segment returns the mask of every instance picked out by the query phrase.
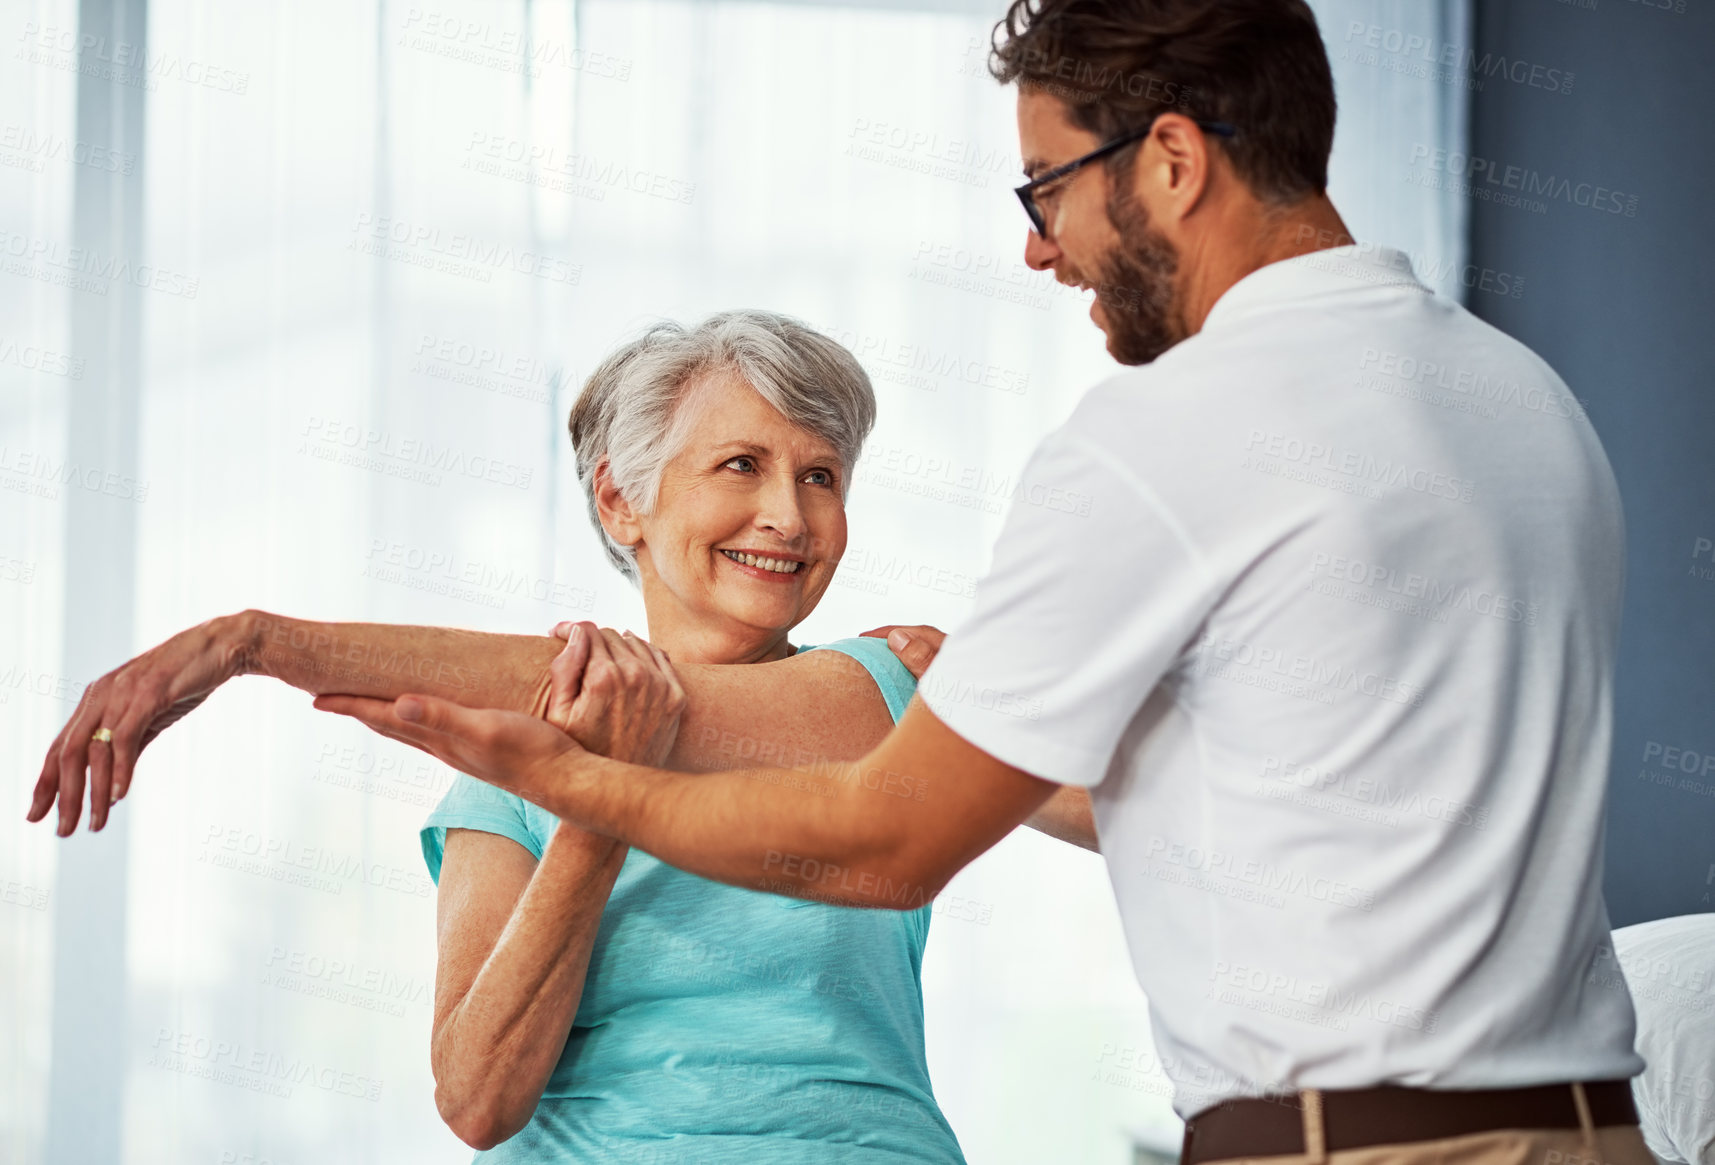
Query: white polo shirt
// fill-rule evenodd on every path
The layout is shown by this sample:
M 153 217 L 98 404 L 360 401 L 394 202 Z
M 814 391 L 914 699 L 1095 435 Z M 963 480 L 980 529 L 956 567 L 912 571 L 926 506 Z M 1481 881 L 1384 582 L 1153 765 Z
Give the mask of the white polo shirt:
M 1689 1165 L 1715 1165 L 1715 914 L 1703 913 L 1662 919 L 1614 930 L 1611 951 L 1604 950 L 1589 985 L 1610 990 L 1629 990 L 1637 1011 L 1636 1049 L 1646 1062 L 1645 1071 L 1632 1082 L 1645 1143 L 1659 1161 Z
M 1611 683 L 1623 579 L 1623 519 L 1612 471 L 1578 401 L 1533 352 L 1417 282 L 1403 253 L 1359 245 L 1304 256 L 1253 271 L 1219 298 L 1201 331 L 1156 360 L 1097 385 L 1030 459 L 968 621 L 952 635 L 919 687 L 928 706 L 961 737 L 1007 763 L 1054 782 L 1090 786 L 1102 849 L 1181 1116 L 1235 1095 L 1387 1083 L 1453 1089 L 1627 1077 L 1639 1072 L 1628 996 L 1583 986 L 1610 929 L 1602 896 L 1602 829 L 1611 726 Z

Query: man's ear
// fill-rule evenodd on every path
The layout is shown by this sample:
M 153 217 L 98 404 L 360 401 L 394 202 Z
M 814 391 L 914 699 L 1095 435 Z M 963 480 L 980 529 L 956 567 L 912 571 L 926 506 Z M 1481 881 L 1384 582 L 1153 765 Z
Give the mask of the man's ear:
M 1213 153 L 1209 140 L 1194 120 L 1182 114 L 1165 112 L 1158 119 L 1132 167 L 1135 198 L 1149 212 L 1151 219 L 1176 221 L 1189 216 L 1203 199 L 1212 179 Z
M 635 546 L 642 538 L 641 526 L 632 505 L 624 497 L 613 481 L 608 461 L 604 459 L 597 467 L 593 487 L 598 516 L 604 530 L 614 541 L 626 546 Z

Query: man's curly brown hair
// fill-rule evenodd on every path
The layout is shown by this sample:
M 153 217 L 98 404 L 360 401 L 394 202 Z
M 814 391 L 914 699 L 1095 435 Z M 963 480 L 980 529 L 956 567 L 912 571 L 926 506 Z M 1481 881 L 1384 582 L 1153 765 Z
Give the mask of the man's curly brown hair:
M 1143 125 L 1157 112 L 1170 109 L 1203 120 L 1228 122 L 1237 135 L 1220 141 L 1235 171 L 1259 198 L 1279 204 L 1324 191 L 1337 111 L 1331 69 L 1315 18 L 1304 0 L 1015 0 L 993 30 L 989 70 L 997 80 L 1055 96 L 1065 103 L 1071 123 L 1105 141 Z M 1124 148 L 1108 159 L 1115 173 L 1127 173 L 1136 151 Z

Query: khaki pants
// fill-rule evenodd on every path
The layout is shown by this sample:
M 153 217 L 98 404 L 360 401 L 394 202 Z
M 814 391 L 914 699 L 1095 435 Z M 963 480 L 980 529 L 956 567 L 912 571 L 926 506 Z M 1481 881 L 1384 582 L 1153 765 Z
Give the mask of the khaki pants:
M 1594 1127 L 1587 1122 L 1582 1129 L 1543 1129 L 1499 1130 L 1436 1140 L 1389 1144 L 1321 1153 L 1320 1095 L 1307 1089 L 1305 1116 L 1305 1143 L 1312 1152 L 1209 1162 L 1205 1165 L 1657 1165 L 1636 1125 Z

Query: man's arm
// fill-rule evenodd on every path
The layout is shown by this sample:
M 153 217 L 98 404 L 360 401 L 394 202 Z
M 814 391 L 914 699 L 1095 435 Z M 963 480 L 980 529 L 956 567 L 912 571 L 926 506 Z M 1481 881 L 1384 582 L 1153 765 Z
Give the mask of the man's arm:
M 432 753 L 453 766 L 508 789 L 574 825 L 628 842 L 681 869 L 736 886 L 849 905 L 913 909 L 933 899 L 958 870 L 1032 815 L 1058 787 L 998 760 L 954 734 L 918 699 L 880 745 L 857 762 L 818 762 L 795 768 L 749 768 L 696 776 L 618 762 L 586 752 L 552 727 L 517 715 L 471 710 L 431 697 L 389 704 L 336 697 L 318 701 L 318 707 L 345 712 Z
M 1094 821 L 1092 805 L 1087 788 L 1074 785 L 1059 785 L 1051 797 L 1025 822 L 1033 829 L 1062 841 L 1096 852 L 1101 852 Z
M 1088 790 L 1082 786 L 1063 785 L 1024 823 L 1033 829 L 1062 841 L 1096 852 L 1100 849 Z M 884 638 L 905 667 L 920 681 L 938 654 L 947 635 L 936 627 L 925 625 L 886 625 L 864 632 L 863 636 Z
M 737 886 L 854 905 L 911 909 L 932 899 L 960 868 L 1043 807 L 1060 787 L 1003 762 L 961 739 L 915 697 L 900 724 L 854 762 L 781 745 L 782 735 L 746 737 L 759 745 L 775 744 L 776 763 L 694 775 L 616 761 L 590 753 L 552 724 L 515 713 L 469 709 L 429 694 L 390 700 L 340 695 L 319 697 L 316 707 L 353 716 L 377 731 L 427 751 L 451 766 L 532 801 L 569 824 L 632 844 L 679 868 Z M 799 672 L 783 662 L 702 669 L 676 668 L 684 688 L 679 705 L 708 718 L 735 718 L 736 731 L 769 732 L 820 704 L 809 684 L 778 690 L 770 677 Z M 880 705 L 866 672 L 839 653 L 819 653 L 824 682 L 836 686 L 846 665 L 861 673 L 867 693 L 855 705 Z M 577 704 L 602 705 L 632 686 L 605 668 L 606 679 L 577 696 Z M 567 647 L 596 643 L 613 634 L 578 625 Z M 564 679 L 555 688 L 555 700 L 566 697 Z M 643 710 L 627 720 L 650 720 Z M 731 684 L 723 694 L 708 685 Z
M 709 772 L 758 767 L 804 768 L 819 760 L 850 761 L 860 759 L 882 743 L 894 726 L 872 678 L 861 663 L 840 651 L 812 651 L 773 663 L 745 665 L 674 665 L 688 695 L 675 746 L 663 767 L 686 772 Z M 1087 789 L 1061 785 L 1025 824 L 1044 834 L 1093 851 L 1099 848 Z M 934 627 L 889 625 L 864 634 L 887 640 L 904 666 L 920 680 L 946 636 Z M 584 745 L 607 753 L 582 732 L 571 732 Z M 935 777 L 929 773 L 917 788 L 933 788 Z

